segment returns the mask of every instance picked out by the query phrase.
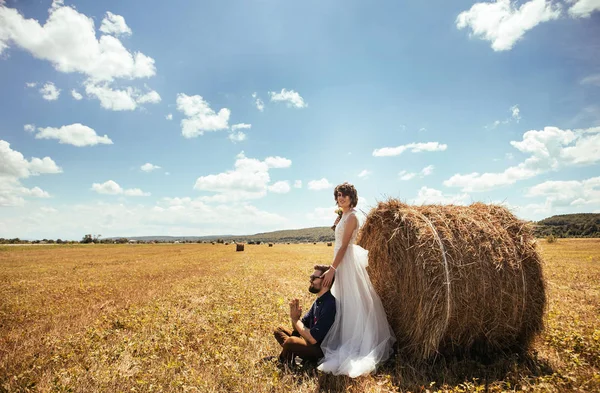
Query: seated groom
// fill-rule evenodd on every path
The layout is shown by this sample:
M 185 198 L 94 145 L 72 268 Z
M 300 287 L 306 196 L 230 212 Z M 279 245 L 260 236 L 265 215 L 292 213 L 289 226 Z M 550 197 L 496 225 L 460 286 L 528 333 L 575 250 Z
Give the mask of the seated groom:
M 336 311 L 336 300 L 330 291 L 330 287 L 322 286 L 323 281 L 321 277 L 330 267 L 326 265 L 315 265 L 313 273 L 310 277 L 310 284 L 309 291 L 317 295 L 317 298 L 308 312 L 301 318 L 302 310 L 298 299 L 291 299 L 290 304 L 290 316 L 292 324 L 292 330 L 279 326 L 273 334 L 283 349 L 279 357 L 280 362 L 292 366 L 296 355 L 305 361 L 316 362 L 324 356 L 320 345 L 334 322 Z

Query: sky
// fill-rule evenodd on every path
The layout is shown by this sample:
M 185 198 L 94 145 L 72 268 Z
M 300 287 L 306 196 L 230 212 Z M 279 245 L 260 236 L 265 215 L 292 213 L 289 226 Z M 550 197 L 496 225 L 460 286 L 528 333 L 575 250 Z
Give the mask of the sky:
M 84 234 L 111 236 L 251 234 L 275 230 L 331 225 L 335 218 L 334 186 L 346 181 L 356 185 L 360 198 L 358 209 L 366 213 L 379 202 L 394 197 L 411 204 L 484 202 L 503 204 L 524 220 L 539 220 L 552 215 L 600 211 L 600 0 L 456 1 L 438 0 L 423 2 L 333 0 L 293 2 L 268 0 L 222 1 L 109 1 L 93 2 L 0 0 L 0 237 L 81 239 Z

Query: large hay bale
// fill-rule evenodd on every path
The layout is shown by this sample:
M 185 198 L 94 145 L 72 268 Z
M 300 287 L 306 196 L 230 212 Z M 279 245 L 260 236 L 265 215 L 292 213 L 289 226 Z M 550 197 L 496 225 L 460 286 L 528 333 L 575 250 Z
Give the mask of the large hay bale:
M 469 206 L 441 205 L 410 206 L 390 198 L 370 211 L 361 229 L 357 243 L 369 251 L 369 275 L 374 286 L 381 298 L 390 323 L 397 337 L 400 351 L 416 360 L 424 360 L 439 352 L 467 352 L 475 348 L 479 353 L 492 354 L 501 351 L 525 351 L 537 333 L 542 330 L 546 298 L 541 259 L 536 250 L 536 245 L 531 226 L 500 206 L 475 203 Z
M 244 244 L 238 243 L 236 245 L 236 252 L 244 251 Z

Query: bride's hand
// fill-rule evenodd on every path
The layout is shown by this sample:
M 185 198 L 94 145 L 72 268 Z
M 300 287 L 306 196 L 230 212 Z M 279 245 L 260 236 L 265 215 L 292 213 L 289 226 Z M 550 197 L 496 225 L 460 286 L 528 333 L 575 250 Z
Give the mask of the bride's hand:
M 322 279 L 323 277 L 323 281 L 322 285 L 327 287 L 331 286 L 331 284 L 333 280 L 335 274 L 335 270 L 330 268 L 323 274 Z

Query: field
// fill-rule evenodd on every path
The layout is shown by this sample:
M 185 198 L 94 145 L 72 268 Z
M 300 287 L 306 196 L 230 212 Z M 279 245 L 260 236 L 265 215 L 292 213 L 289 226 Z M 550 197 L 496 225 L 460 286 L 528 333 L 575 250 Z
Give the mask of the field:
M 288 298 L 299 297 L 306 311 L 314 298 L 307 290 L 313 263 L 330 263 L 333 250 L 324 244 L 247 245 L 245 252 L 235 252 L 235 246 L 203 244 L 10 246 L 0 247 L 0 391 L 128 392 L 165 391 L 200 392 L 304 392 L 331 391 L 372 392 L 388 391 L 435 392 L 526 391 L 531 392 L 600 391 L 600 239 L 560 239 L 555 243 L 540 242 L 548 284 L 549 300 L 545 331 L 535 344 L 532 353 L 527 357 L 510 356 L 499 359 L 443 359 L 416 367 L 398 358 L 384 366 L 374 375 L 354 380 L 317 373 L 314 369 L 280 370 L 274 363 L 258 362 L 262 357 L 278 354 L 278 346 L 271 333 L 277 325 L 288 325 Z

